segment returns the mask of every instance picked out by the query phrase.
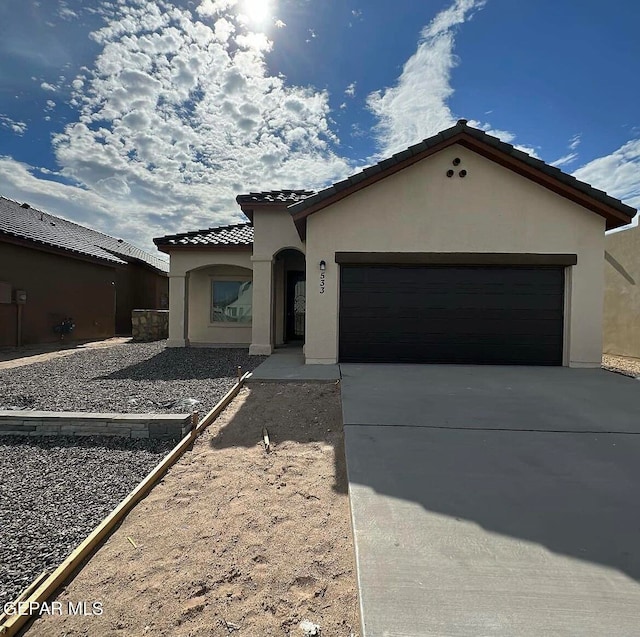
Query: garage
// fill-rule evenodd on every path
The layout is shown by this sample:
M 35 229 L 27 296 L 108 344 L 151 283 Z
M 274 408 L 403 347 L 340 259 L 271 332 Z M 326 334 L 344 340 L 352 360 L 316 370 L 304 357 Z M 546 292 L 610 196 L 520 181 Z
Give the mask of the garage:
M 506 365 L 563 365 L 563 352 L 565 265 L 437 265 L 394 264 L 359 265 L 340 264 L 339 356 L 340 362 L 501 364 Z

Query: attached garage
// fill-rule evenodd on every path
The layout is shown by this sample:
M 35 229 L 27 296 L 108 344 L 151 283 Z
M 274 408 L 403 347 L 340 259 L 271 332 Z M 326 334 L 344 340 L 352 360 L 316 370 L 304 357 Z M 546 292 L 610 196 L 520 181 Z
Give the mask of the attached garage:
M 563 265 L 356 265 L 342 264 L 340 279 L 339 340 L 339 361 L 344 362 L 511 364 L 533 365 L 563 365 L 565 275 Z
M 575 367 L 600 367 L 602 355 L 603 277 L 604 232 L 628 224 L 636 210 L 478 130 L 461 120 L 457 125 L 297 203 L 290 209 L 300 236 L 306 243 L 307 285 L 305 356 L 306 363 L 362 362 L 533 365 L 561 365 Z

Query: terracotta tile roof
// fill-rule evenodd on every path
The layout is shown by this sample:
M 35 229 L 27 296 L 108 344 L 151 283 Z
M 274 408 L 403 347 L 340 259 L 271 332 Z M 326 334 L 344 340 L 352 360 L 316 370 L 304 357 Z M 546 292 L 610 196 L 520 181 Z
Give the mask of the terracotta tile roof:
M 236 196 L 237 203 L 241 205 L 252 204 L 286 204 L 290 205 L 301 201 L 314 194 L 316 191 L 304 190 L 273 190 L 275 191 L 253 192 Z
M 133 261 L 143 263 L 160 272 L 167 273 L 169 269 L 167 262 L 127 242 L 41 211 L 0 196 L 0 239 L 3 235 L 55 248 L 114 264 L 126 264 Z
M 629 223 L 636 213 L 635 209 L 564 172 L 478 129 L 469 126 L 463 118 L 456 125 L 433 136 L 353 175 L 291 205 L 290 210 L 302 237 L 306 230 L 305 220 L 307 216 L 384 177 L 412 164 L 449 145 L 460 143 L 512 169 L 581 204 L 603 215 L 607 220 L 607 230 Z
M 244 247 L 253 245 L 254 229 L 250 222 L 238 224 L 217 227 L 161 237 L 154 239 L 154 243 L 159 247 L 172 247 L 225 246 L 231 246 Z

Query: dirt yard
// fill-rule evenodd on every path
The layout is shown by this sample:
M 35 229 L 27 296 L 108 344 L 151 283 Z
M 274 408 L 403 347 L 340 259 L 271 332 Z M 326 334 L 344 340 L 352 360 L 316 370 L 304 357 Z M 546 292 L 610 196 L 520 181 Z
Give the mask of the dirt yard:
M 348 637 L 360 633 L 350 523 L 338 385 L 289 384 L 265 384 L 243 389 L 238 397 L 129 516 L 57 598 L 65 609 L 68 602 L 101 602 L 103 611 L 99 616 L 43 616 L 25 633 L 30 637 L 56 635 L 101 637 L 150 635 L 178 637 L 261 637 L 305 634 L 299 624 L 305 620 L 320 626 L 322 637 Z M 273 450 L 267 454 L 262 444 L 262 426 L 269 430 Z

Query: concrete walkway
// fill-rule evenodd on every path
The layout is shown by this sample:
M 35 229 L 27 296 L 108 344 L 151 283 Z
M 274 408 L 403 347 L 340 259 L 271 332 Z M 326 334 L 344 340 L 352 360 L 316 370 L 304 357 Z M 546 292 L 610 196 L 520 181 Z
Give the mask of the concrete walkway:
M 278 349 L 253 371 L 247 382 L 276 382 L 287 381 L 310 382 L 334 382 L 340 379 L 340 370 L 338 365 L 305 365 L 302 348 L 290 347 Z
M 342 366 L 342 389 L 348 471 L 364 637 L 404 636 L 473 637 L 483 636 L 536 637 L 542 635 L 588 637 L 629 637 L 640 634 L 640 434 L 640 384 L 635 380 L 599 370 L 447 366 Z

